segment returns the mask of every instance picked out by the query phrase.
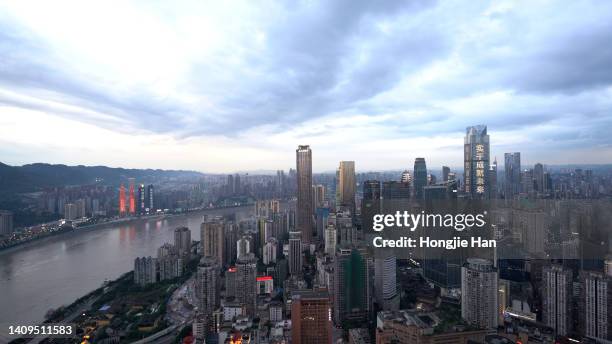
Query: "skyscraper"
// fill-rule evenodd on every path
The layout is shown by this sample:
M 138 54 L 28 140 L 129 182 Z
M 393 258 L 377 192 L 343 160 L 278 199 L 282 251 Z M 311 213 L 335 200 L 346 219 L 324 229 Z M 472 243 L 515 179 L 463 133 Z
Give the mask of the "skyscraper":
M 141 214 L 146 213 L 146 192 L 145 185 L 141 183 L 138 187 L 137 194 L 137 212 Z
M 341 161 L 339 167 L 338 172 L 339 178 L 338 182 L 339 194 L 340 198 L 339 201 L 339 205 L 348 207 L 351 209 L 351 213 L 355 211 L 355 190 L 356 186 L 355 171 L 355 161 Z
M 505 199 L 512 199 L 514 196 L 519 194 L 521 190 L 521 161 L 519 152 L 513 153 L 504 153 L 504 169 L 505 171 L 504 176 L 505 178 L 504 189 Z
M 203 257 L 198 264 L 196 275 L 196 294 L 198 298 L 198 311 L 208 315 L 211 315 L 214 310 L 219 306 L 219 285 L 218 281 L 219 271 L 219 266 L 215 258 L 209 257 Z
M 174 232 L 174 243 L 177 253 L 182 256 L 189 255 L 191 251 L 191 231 L 186 227 L 177 227 Z
M 257 268 L 257 259 L 251 252 L 237 260 L 236 267 L 236 298 L 245 308 L 247 316 L 254 316 L 256 310 L 256 306 L 257 298 L 256 300 L 257 290 L 256 280 Z
M 134 282 L 141 286 L 148 284 L 157 282 L 157 258 L 147 257 L 137 257 L 134 262 Z
M 291 335 L 293 344 L 313 344 L 317 343 L 328 344 L 332 343 L 332 331 L 330 301 L 329 295 L 327 291 L 316 291 L 305 290 L 292 292 L 292 304 L 291 308 L 292 318 L 292 322 Z
M 414 164 L 414 190 L 416 199 L 421 200 L 423 199 L 423 189 L 427 184 L 427 170 L 426 163 L 424 158 L 416 158 Z
M 375 270 L 374 277 L 375 278 L 374 285 L 376 301 L 382 311 L 398 310 L 400 302 L 399 294 L 397 293 L 396 278 L 396 258 L 391 251 L 387 251 L 386 254 L 374 258 L 374 266 Z
M 136 210 L 135 189 L 135 180 L 134 178 L 130 178 L 128 179 L 129 183 L 129 211 L 130 215 L 134 215 Z
M 297 217 L 296 222 L 297 231 L 302 233 L 301 237 L 304 243 L 309 245 L 312 240 L 313 225 L 314 227 L 313 218 L 314 212 L 312 198 L 312 153 L 310 147 L 307 145 L 300 145 L 296 151 L 297 183 Z
M 443 166 L 442 169 L 442 181 L 444 182 L 448 181 L 448 176 L 450 172 L 450 168 L 447 166 Z
M 584 313 L 581 319 L 584 335 L 588 337 L 606 340 L 612 340 L 612 278 L 601 273 L 586 271 L 581 273 L 581 279 L 582 285 L 581 292 L 582 294 L 580 300 Z
M 154 207 L 154 188 L 152 184 L 151 184 L 147 186 L 147 206 L 150 212 L 154 212 L 155 208 Z
M 551 265 L 543 268 L 542 276 L 543 290 L 543 322 L 554 330 L 556 335 L 566 335 L 571 330 L 572 318 L 571 320 L 572 308 L 571 300 L 572 294 L 572 271 L 559 265 Z
M 9 211 L 5 210 L 0 210 L 0 236 L 4 235 L 8 236 L 9 235 L 13 232 L 13 213 Z
M 403 183 L 406 183 L 411 184 L 412 182 L 412 177 L 411 173 L 407 170 L 404 170 L 401 175 L 400 181 Z
M 302 238 L 301 240 L 302 232 L 290 232 L 289 243 L 289 271 L 291 275 L 302 275 Z
M 203 256 L 216 258 L 218 263 L 222 266 L 226 264 L 224 250 L 225 244 L 224 233 L 225 225 L 221 219 L 217 218 L 207 219 L 202 223 L 200 228 L 202 251 Z
M 534 184 L 535 190 L 539 193 L 544 193 L 545 189 L 544 188 L 544 169 L 542 164 L 537 162 L 534 166 L 533 173 Z
M 368 290 L 369 284 L 366 258 L 363 252 L 355 248 L 339 248 L 335 260 L 333 286 L 334 294 L 334 318 L 337 325 L 341 325 L 347 320 L 362 321 L 366 319 L 369 308 Z
M 466 127 L 466 135 L 464 141 L 464 190 L 473 198 L 484 198 L 488 197 L 489 179 L 489 174 L 488 172 L 490 159 L 489 136 L 485 125 Z
M 488 329 L 497 328 L 498 322 L 498 279 L 497 270 L 490 261 L 479 258 L 469 258 L 461 270 L 461 310 L 462 318 L 467 322 L 478 327 Z
M 124 216 L 126 213 L 126 201 L 125 188 L 123 184 L 120 185 L 119 194 L 119 212 L 121 216 Z
M 337 239 L 337 232 L 336 228 L 334 224 L 328 224 L 325 230 L 325 239 L 324 244 L 325 252 L 329 255 L 334 255 L 336 251 Z
M 381 213 L 381 183 L 377 180 L 368 180 L 363 183 L 363 194 L 361 210 L 362 224 L 362 229 L 365 234 L 369 234 L 373 233 L 373 219 L 374 215 Z

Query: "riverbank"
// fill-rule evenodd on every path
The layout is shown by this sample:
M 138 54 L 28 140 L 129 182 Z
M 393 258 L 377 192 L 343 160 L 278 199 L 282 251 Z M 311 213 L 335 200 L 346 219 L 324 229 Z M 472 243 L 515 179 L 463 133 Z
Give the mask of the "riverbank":
M 146 220 L 166 219 L 175 217 L 191 215 L 195 213 L 212 211 L 237 209 L 254 206 L 251 204 L 246 205 L 217 207 L 213 208 L 200 208 L 188 210 L 180 213 L 170 213 L 147 215 L 135 217 L 121 218 L 105 222 L 81 226 L 71 230 L 59 231 L 54 232 L 47 235 L 43 235 L 11 246 L 0 248 L 0 257 L 6 253 L 12 252 L 30 247 L 35 244 L 39 244 L 60 237 L 67 237 L 76 233 L 80 233 L 112 226 L 121 225 L 126 225 L 137 221 Z

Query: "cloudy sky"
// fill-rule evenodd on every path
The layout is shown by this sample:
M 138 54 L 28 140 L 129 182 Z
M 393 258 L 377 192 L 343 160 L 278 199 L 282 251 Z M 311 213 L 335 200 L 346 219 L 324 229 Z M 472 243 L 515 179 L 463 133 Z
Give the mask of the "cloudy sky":
M 521 151 L 525 162 L 554 164 L 612 162 L 612 1 L 365 1 L 350 0 L 318 1 L 183 1 L 179 2 L 127 1 L 6 1 L 0 1 L 0 162 L 16 165 L 34 162 L 183 169 L 226 173 L 238 170 L 285 169 L 295 166 L 295 149 L 298 144 L 311 144 L 315 171 L 333 170 L 339 160 L 355 160 L 358 171 L 411 168 L 415 157 L 424 156 L 429 166 L 461 166 L 465 126 L 477 124 L 488 124 L 493 154 L 503 161 L 503 152 Z

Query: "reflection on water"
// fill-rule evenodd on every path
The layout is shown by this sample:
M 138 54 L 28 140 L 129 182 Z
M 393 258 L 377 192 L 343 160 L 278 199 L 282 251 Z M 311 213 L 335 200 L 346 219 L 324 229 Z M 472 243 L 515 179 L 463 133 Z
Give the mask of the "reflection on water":
M 28 323 L 41 321 L 48 310 L 70 303 L 79 297 L 100 286 L 105 279 L 114 279 L 133 268 L 133 260 L 138 256 L 154 256 L 158 247 L 165 242 L 172 242 L 174 227 L 185 226 L 191 229 L 193 240 L 199 240 L 199 228 L 203 213 L 196 213 L 162 220 L 157 219 L 139 220 L 127 224 L 117 225 L 109 225 L 105 228 L 70 234 L 42 240 L 35 245 L 8 252 L 0 253 L 0 323 Z M 238 211 L 237 217 L 242 218 L 249 216 L 252 207 L 243 207 L 236 210 L 208 211 L 208 214 L 228 213 Z

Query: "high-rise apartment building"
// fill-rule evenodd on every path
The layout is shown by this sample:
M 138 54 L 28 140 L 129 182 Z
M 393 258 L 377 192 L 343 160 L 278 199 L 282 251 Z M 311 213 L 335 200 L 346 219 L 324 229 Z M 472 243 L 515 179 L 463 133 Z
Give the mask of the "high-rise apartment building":
M 14 228 L 13 221 L 13 213 L 10 211 L 4 210 L 0 210 L 0 236 L 7 236 L 9 235 L 13 232 Z
M 174 244 L 177 253 L 181 256 L 186 256 L 190 254 L 191 250 L 191 231 L 186 227 L 179 227 L 174 230 Z
M 312 151 L 308 145 L 300 145 L 296 151 L 297 183 L 297 208 L 296 229 L 303 234 L 301 236 L 304 243 L 308 245 L 311 243 L 314 224 L 313 219 L 314 211 L 312 197 Z
M 64 205 L 64 218 L 69 221 L 74 220 L 77 218 L 77 208 L 76 204 L 72 203 L 67 203 L 65 204 Z
M 489 194 L 488 188 L 490 187 L 489 178 L 490 149 L 489 144 L 489 136 L 485 125 L 466 127 L 466 135 L 464 141 L 464 190 L 472 198 L 487 198 Z
M 219 218 L 215 218 L 211 219 L 207 219 L 202 223 L 200 228 L 202 251 L 202 255 L 206 257 L 214 257 L 221 266 L 226 264 L 224 252 L 225 244 L 224 234 L 225 228 L 224 222 Z
M 580 277 L 582 284 L 580 301 L 583 312 L 581 319 L 581 327 L 585 336 L 596 339 L 605 340 L 612 340 L 612 277 L 606 275 L 598 272 L 584 271 Z
M 415 198 L 419 200 L 423 200 L 423 189 L 427 184 L 427 170 L 426 163 L 424 158 L 416 158 L 414 164 L 414 172 L 413 177 L 414 183 L 413 181 L 414 188 Z
M 505 179 L 504 182 L 504 194 L 506 199 L 511 199 L 517 195 L 521 192 L 521 163 L 520 152 L 513 153 L 504 153 L 504 175 Z
M 462 318 L 467 322 L 480 328 L 488 329 L 497 328 L 498 322 L 498 277 L 497 270 L 490 261 L 479 258 L 469 258 L 461 271 L 461 310 Z
M 302 275 L 302 241 L 301 237 L 303 233 L 299 232 L 290 232 L 289 243 L 289 273 L 292 275 Z
M 251 252 L 245 256 L 237 260 L 236 267 L 236 298 L 238 302 L 242 304 L 245 309 L 246 315 L 251 316 L 255 315 L 257 299 L 256 297 L 257 293 L 257 286 L 256 282 L 257 270 L 257 259 Z
M 146 192 L 147 198 L 147 206 L 149 210 L 149 212 L 154 212 L 155 208 L 154 207 L 154 186 L 151 184 L 147 186 L 147 194 Z
M 134 282 L 141 286 L 152 283 L 156 283 L 158 281 L 157 276 L 157 258 L 147 257 L 137 257 L 134 262 Z
M 543 323 L 553 329 L 556 335 L 567 335 L 571 329 L 572 319 L 572 305 L 571 301 L 572 293 L 572 270 L 559 265 L 544 266 L 542 273 L 543 295 L 542 306 L 543 312 Z
M 332 343 L 332 330 L 330 300 L 329 295 L 327 291 L 320 291 L 300 290 L 292 293 L 292 303 L 291 310 L 292 322 L 291 335 L 293 344 L 305 344 Z
M 337 231 L 335 225 L 336 224 L 328 224 L 325 230 L 325 243 L 324 241 L 325 253 L 326 253 L 331 256 L 335 254 L 336 250 L 337 242 Z
M 219 285 L 218 281 L 219 275 L 219 265 L 215 258 L 211 257 L 203 257 L 198 264 L 196 275 L 196 292 L 198 303 L 198 311 L 210 315 L 219 305 Z

